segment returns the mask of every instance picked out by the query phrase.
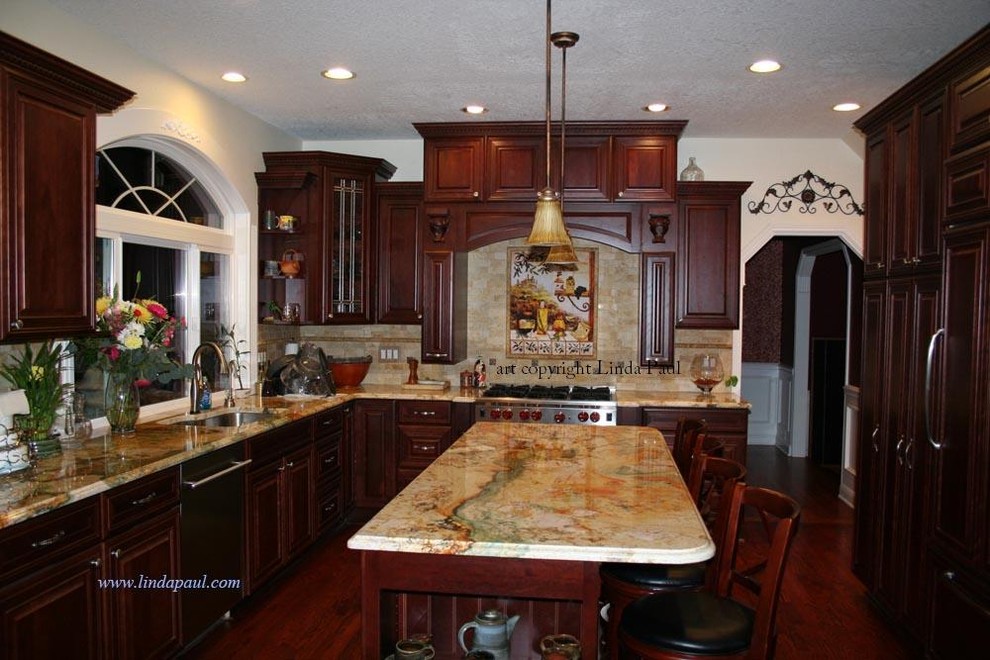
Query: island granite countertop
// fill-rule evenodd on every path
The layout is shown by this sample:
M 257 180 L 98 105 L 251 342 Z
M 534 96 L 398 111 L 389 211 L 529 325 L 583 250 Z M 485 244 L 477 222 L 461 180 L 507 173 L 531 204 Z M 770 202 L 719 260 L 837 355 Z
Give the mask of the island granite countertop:
M 685 563 L 704 561 L 714 554 L 714 546 L 660 432 L 653 428 L 618 426 L 537 425 L 477 422 L 348 541 L 349 548 L 362 550 L 489 557 L 614 562 Z

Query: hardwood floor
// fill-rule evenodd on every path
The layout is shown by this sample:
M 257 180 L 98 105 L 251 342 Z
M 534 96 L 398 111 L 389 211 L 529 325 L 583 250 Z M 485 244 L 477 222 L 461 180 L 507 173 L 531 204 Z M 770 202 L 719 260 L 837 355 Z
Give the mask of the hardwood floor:
M 850 571 L 853 511 L 837 499 L 838 476 L 812 465 L 808 460 L 786 458 L 767 446 L 749 448 L 749 483 L 774 488 L 790 494 L 803 505 L 802 518 L 787 567 L 778 616 L 778 660 L 840 659 L 861 660 L 894 660 L 921 657 L 904 645 L 869 604 L 864 589 Z M 317 545 L 281 579 L 237 608 L 229 621 L 224 622 L 186 654 L 187 658 L 226 660 L 261 658 L 268 660 L 353 659 L 360 658 L 359 602 L 360 571 L 358 554 L 346 549 L 346 540 L 357 528 L 349 528 Z

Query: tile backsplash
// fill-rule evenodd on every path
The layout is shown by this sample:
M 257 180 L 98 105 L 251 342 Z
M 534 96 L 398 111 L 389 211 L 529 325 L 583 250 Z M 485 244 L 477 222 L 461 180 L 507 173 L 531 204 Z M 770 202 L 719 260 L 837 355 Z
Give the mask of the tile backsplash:
M 640 256 L 592 242 L 576 240 L 575 246 L 596 248 L 598 254 L 597 315 L 597 354 L 594 358 L 570 359 L 506 358 L 508 249 L 522 245 L 522 240 L 495 243 L 469 253 L 468 359 L 456 365 L 419 365 L 418 374 L 421 379 L 447 379 L 456 387 L 461 370 L 471 369 L 477 357 L 481 355 L 487 366 L 489 382 L 616 385 L 620 389 L 659 391 L 695 390 L 688 373 L 691 360 L 698 352 L 717 352 L 727 369 L 732 365 L 731 330 L 675 330 L 675 359 L 674 374 L 638 366 L 638 353 L 640 301 L 639 280 Z M 354 326 L 261 326 L 259 330 L 259 350 L 265 351 L 270 360 L 282 355 L 287 341 L 310 341 L 324 348 L 328 355 L 342 357 L 373 356 L 373 361 L 365 384 L 399 384 L 405 382 L 409 372 L 406 357 L 420 359 L 420 327 L 416 325 L 375 325 Z M 398 349 L 396 362 L 380 362 L 380 350 L 385 347 Z

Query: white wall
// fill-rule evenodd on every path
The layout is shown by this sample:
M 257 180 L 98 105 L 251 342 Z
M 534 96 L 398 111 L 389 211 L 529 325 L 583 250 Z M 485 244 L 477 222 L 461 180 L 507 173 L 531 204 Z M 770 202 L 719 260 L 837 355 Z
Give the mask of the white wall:
M 97 125 L 97 145 L 101 146 L 137 134 L 159 136 L 197 153 L 200 160 L 210 163 L 226 181 L 223 191 L 225 205 L 233 214 L 236 256 L 232 264 L 236 286 L 234 294 L 238 301 L 243 301 L 242 311 L 232 320 L 251 334 L 246 339 L 252 347 L 256 337 L 256 321 L 253 301 L 257 298 L 255 273 L 256 243 L 252 239 L 257 220 L 257 188 L 253 173 L 265 169 L 261 152 L 299 150 L 301 141 L 222 100 L 171 71 L 143 57 L 121 42 L 107 38 L 92 27 L 40 0 L 3 0 L 0 6 L 0 29 L 14 36 L 136 92 L 135 98 L 113 115 L 99 117 Z

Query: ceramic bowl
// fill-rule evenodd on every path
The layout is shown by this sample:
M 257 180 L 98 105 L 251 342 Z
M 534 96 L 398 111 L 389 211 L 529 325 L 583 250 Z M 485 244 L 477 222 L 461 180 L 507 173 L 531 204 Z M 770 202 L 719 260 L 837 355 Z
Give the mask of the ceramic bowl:
M 370 355 L 364 357 L 350 358 L 327 358 L 333 375 L 334 382 L 337 387 L 355 387 L 361 384 L 369 370 L 372 359 Z

